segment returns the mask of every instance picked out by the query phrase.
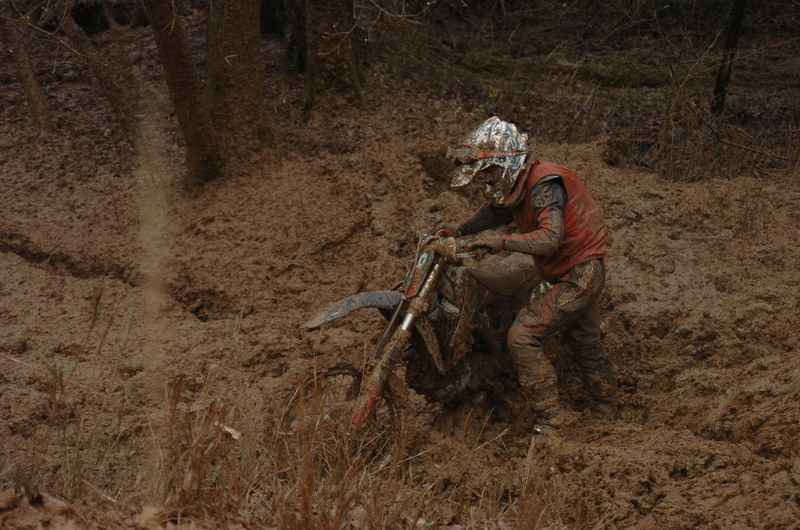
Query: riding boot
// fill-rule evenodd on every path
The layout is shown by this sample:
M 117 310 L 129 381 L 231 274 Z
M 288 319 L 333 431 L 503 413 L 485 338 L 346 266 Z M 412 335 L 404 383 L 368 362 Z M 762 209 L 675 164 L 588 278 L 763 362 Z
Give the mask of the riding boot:
M 597 361 L 582 359 L 581 365 L 583 366 L 586 384 L 588 392 L 592 400 L 592 411 L 601 417 L 612 419 L 617 417 L 618 395 L 618 376 L 613 365 L 608 359 L 604 359 Z
M 540 416 L 548 414 L 558 413 L 559 403 L 556 375 L 552 366 L 546 359 L 539 362 L 530 362 L 520 368 L 520 384 L 523 393 L 527 398 L 533 410 Z
M 602 416 L 609 418 L 616 418 L 618 409 L 618 376 L 614 367 L 610 362 L 606 360 L 590 376 L 590 380 L 597 381 L 596 389 L 593 393 L 595 408 Z
M 509 347 L 518 370 L 519 380 L 523 398 L 527 401 L 529 410 L 534 411 L 536 424 L 535 431 L 539 434 L 551 434 L 565 423 L 566 414 L 559 402 L 556 373 L 553 367 L 545 356 L 541 346 L 541 338 L 535 334 L 525 333 L 516 334 L 512 332 Z
M 599 304 L 595 301 L 586 308 L 583 313 L 579 315 L 565 334 L 566 343 L 574 354 L 583 372 L 584 382 L 592 403 L 592 411 L 602 416 L 611 418 L 616 417 L 618 377 L 603 345 L 600 327 L 600 313 Z

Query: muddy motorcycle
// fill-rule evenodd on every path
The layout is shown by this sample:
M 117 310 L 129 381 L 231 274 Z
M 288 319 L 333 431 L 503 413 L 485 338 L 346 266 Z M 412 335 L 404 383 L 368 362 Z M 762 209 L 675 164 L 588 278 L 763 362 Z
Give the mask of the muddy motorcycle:
M 373 416 L 381 403 L 392 415 L 404 390 L 395 372 L 402 362 L 405 367 L 405 384 L 430 402 L 445 403 L 457 402 L 479 392 L 493 397 L 515 389 L 516 371 L 505 344 L 505 336 L 514 311 L 514 294 L 519 295 L 523 285 L 540 290 L 547 286 L 536 282 L 529 258 L 522 267 L 517 263 L 499 267 L 514 271 L 487 272 L 466 267 L 462 262 L 473 255 L 459 252 L 455 238 L 445 229 L 434 234 L 420 236 L 413 264 L 401 282 L 391 290 L 360 293 L 340 301 L 314 315 L 303 327 L 314 330 L 362 309 L 377 308 L 386 318 L 387 324 L 375 348 L 370 366 L 361 373 L 352 368 L 336 365 L 327 370 L 322 379 L 347 377 L 348 394 L 339 398 L 353 400 L 351 424 L 360 424 Z M 526 300 L 530 293 L 523 292 Z

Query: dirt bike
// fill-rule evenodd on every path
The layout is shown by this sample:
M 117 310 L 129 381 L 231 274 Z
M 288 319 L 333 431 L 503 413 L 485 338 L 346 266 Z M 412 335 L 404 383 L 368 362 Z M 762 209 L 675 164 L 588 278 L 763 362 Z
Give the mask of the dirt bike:
M 403 280 L 392 290 L 365 292 L 346 298 L 315 314 L 303 327 L 314 330 L 361 309 L 375 308 L 381 311 L 388 323 L 374 350 L 371 367 L 361 372 L 351 367 L 336 365 L 328 369 L 320 380 L 338 380 L 347 375 L 347 381 L 328 385 L 337 396 L 331 400 L 348 400 L 353 403 L 351 424 L 360 424 L 373 416 L 379 403 L 384 403 L 388 415 L 393 415 L 398 407 L 398 396 L 403 390 L 394 373 L 401 361 L 405 366 L 405 384 L 430 402 L 453 403 L 480 392 L 494 397 L 515 389 L 516 371 L 504 340 L 514 312 L 513 295 L 520 292 L 520 287 L 536 285 L 529 257 L 521 268 L 518 262 L 504 267 L 516 271 L 482 272 L 466 267 L 462 260 L 475 255 L 458 251 L 456 240 L 449 231 L 442 230 L 420 237 L 414 261 Z M 536 289 L 546 288 L 541 282 Z M 523 292 L 525 300 L 530 292 Z

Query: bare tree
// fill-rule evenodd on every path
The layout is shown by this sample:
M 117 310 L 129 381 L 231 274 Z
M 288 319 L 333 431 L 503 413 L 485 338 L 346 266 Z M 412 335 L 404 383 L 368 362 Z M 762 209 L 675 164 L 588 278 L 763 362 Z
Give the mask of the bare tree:
M 10 0 L 0 0 L 0 42 L 8 49 L 14 57 L 18 72 L 33 120 L 34 125 L 40 133 L 49 133 L 53 131 L 53 125 L 48 105 L 44 96 L 21 37 L 21 32 L 17 29 L 16 16 L 11 9 Z
M 308 17 L 308 0 L 285 0 L 286 13 L 290 29 L 289 38 L 287 49 L 287 62 L 293 67 L 302 72 L 306 72 L 308 64 L 308 38 L 307 34 L 306 21 Z
M 221 175 L 221 161 L 219 145 L 210 113 L 202 96 L 201 85 L 180 20 L 176 17 L 171 0 L 144 0 L 145 8 L 152 27 L 163 66 L 169 92 L 187 147 L 187 186 L 191 188 Z
M 78 53 L 84 57 L 95 76 L 126 136 L 135 148 L 141 137 L 141 132 L 131 105 L 133 100 L 127 90 L 123 88 L 119 75 L 108 62 L 104 60 L 91 44 L 85 33 L 74 20 L 70 12 L 71 1 L 67 0 L 57 3 L 56 14 L 60 22 L 60 27 Z
M 205 98 L 209 105 L 211 116 L 226 158 L 243 156 L 249 151 L 255 151 L 271 140 L 271 133 L 267 123 L 264 96 L 264 71 L 261 64 L 260 42 L 259 3 L 254 1 L 228 0 L 216 0 L 211 3 L 207 17 L 207 37 Z
M 360 104 L 362 100 L 362 91 L 363 77 L 359 67 L 357 42 L 355 36 L 356 20 L 353 14 L 353 4 L 336 0 L 291 0 L 302 2 L 305 8 L 305 26 L 307 33 L 307 79 L 307 106 L 311 106 L 317 96 L 327 91 L 333 91 L 348 96 L 353 103 Z
M 715 115 L 721 115 L 724 109 L 728 86 L 731 78 L 732 66 L 736 51 L 737 43 L 741 28 L 746 0 L 733 0 L 733 4 L 726 28 L 726 32 L 721 63 L 719 67 L 713 94 L 711 105 L 711 112 Z

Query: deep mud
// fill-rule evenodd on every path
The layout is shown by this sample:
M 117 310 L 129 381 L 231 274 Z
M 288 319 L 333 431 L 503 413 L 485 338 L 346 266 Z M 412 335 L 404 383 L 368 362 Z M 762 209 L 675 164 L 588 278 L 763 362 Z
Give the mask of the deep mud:
M 110 32 L 97 35 L 97 46 L 133 65 L 130 75 L 142 84 L 141 116 L 151 147 L 138 157 L 125 143 L 98 89 L 75 56 L 43 57 L 38 65 L 59 129 L 43 139 L 32 133 L 22 92 L 9 59 L 0 63 L 0 203 L 0 527 L 116 527 L 157 525 L 145 493 L 157 490 L 158 462 L 173 375 L 183 376 L 182 400 L 199 408 L 226 397 L 237 405 L 230 424 L 258 444 L 274 435 L 306 367 L 313 359 L 362 358 L 379 330 L 381 318 L 373 314 L 308 334 L 299 326 L 323 305 L 357 292 L 390 288 L 402 278 L 413 254 L 416 234 L 440 221 L 456 222 L 478 205 L 478 196 L 449 191 L 443 151 L 481 120 L 469 114 L 457 122 L 451 105 L 422 96 L 411 86 L 374 79 L 362 109 L 331 97 L 320 102 L 306 123 L 300 117 L 303 93 L 272 64 L 269 103 L 280 138 L 277 154 L 266 154 L 261 164 L 190 194 L 180 188 L 182 153 L 177 126 L 159 76 L 148 28 L 142 27 L 115 43 Z M 551 528 L 798 528 L 800 519 L 800 278 L 800 177 L 795 171 L 684 183 L 665 181 L 653 173 L 608 167 L 605 142 L 535 145 L 541 157 L 576 169 L 604 209 L 609 227 L 608 283 L 602 300 L 605 343 L 621 375 L 620 419 L 602 420 L 583 413 L 580 396 L 561 345 L 550 344 L 562 377 L 560 385 L 577 420 L 554 441 L 533 440 L 525 422 L 494 417 L 480 400 L 445 409 L 411 400 L 416 422 L 404 451 L 412 457 L 417 488 L 436 486 L 439 502 L 420 514 L 437 526 L 457 522 L 477 528 L 494 528 L 528 476 L 539 476 L 542 494 L 559 501 L 549 509 Z M 279 524 L 264 505 L 250 509 L 262 524 Z M 259 525 L 235 518 L 229 525 Z

